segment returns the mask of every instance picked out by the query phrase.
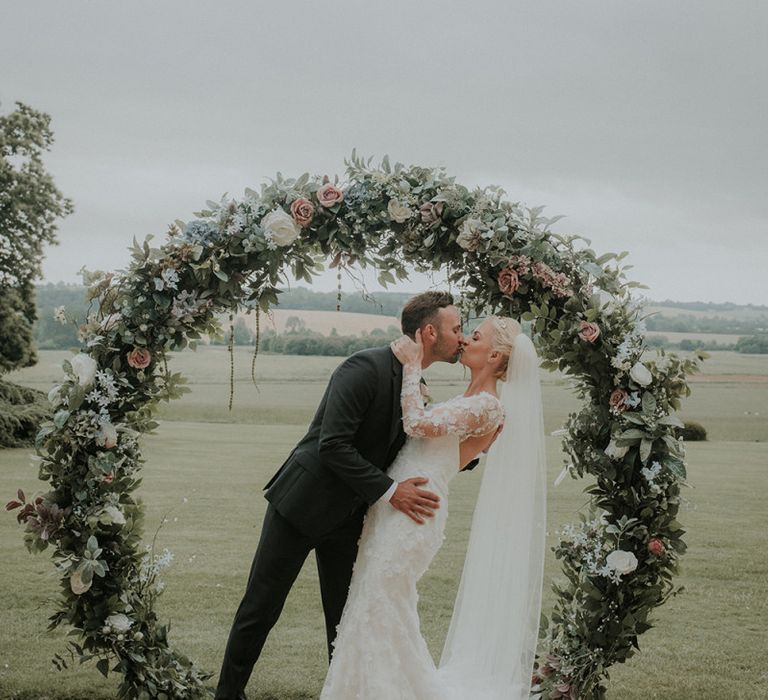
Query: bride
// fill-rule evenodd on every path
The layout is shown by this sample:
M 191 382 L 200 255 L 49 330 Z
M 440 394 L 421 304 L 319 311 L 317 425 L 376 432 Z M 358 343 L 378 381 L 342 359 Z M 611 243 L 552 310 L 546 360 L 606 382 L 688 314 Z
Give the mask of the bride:
M 375 503 L 366 514 L 347 601 L 339 626 L 330 667 L 320 700 L 503 700 L 528 698 L 539 625 L 545 525 L 545 462 L 538 362 L 533 344 L 513 318 L 490 317 L 480 324 L 467 342 L 460 361 L 472 372 L 466 393 L 425 409 L 420 393 L 422 348 L 418 330 L 415 342 L 404 336 L 393 344 L 393 351 L 404 367 L 401 397 L 404 429 L 409 438 L 388 473 L 395 479 L 427 477 L 430 489 L 440 496 L 440 508 L 421 526 L 383 502 Z M 461 582 L 439 668 L 435 664 L 419 629 L 417 584 L 443 542 L 450 482 L 455 474 L 491 445 L 475 510 Z M 500 397 L 495 389 L 501 380 Z

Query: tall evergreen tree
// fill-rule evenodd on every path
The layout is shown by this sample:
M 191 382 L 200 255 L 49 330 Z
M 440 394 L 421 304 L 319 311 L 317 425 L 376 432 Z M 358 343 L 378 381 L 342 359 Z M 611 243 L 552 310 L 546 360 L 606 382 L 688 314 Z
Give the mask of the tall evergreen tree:
M 59 191 L 43 163 L 41 155 L 53 145 L 53 133 L 50 127 L 50 116 L 17 101 L 15 111 L 0 117 L 0 374 L 19 368 L 34 365 L 36 361 L 32 330 L 35 319 L 34 281 L 42 276 L 43 247 L 56 243 L 57 220 L 73 211 L 72 202 Z
M 49 116 L 17 101 L 15 111 L 0 117 L 0 376 L 12 370 L 34 365 L 37 361 L 32 328 L 36 315 L 33 281 L 42 276 L 43 247 L 56 243 L 57 220 L 73 211 L 72 202 L 59 191 L 43 163 L 41 155 L 51 147 L 53 140 Z M 40 392 L 16 386 L 0 378 L 0 446 L 17 446 L 30 444 L 41 421 L 48 415 L 49 407 L 44 395 Z

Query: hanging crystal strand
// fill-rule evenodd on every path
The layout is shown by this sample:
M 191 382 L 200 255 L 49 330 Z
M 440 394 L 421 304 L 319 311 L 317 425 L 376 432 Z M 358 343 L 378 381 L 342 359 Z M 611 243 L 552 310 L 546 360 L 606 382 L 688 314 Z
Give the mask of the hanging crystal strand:
M 251 375 L 252 381 L 257 390 L 259 390 L 256 380 L 255 373 L 255 367 L 260 341 L 260 315 L 261 309 L 257 305 L 255 311 L 256 315 L 256 319 L 255 342 L 251 365 Z
M 342 276 L 341 271 L 343 264 L 343 258 L 340 258 L 339 264 L 337 268 L 337 297 L 336 310 L 338 313 L 341 309 L 341 305 L 342 293 L 341 284 Z
M 233 406 L 234 386 L 234 313 L 230 311 L 229 318 L 230 325 L 229 327 L 230 333 L 228 345 L 228 349 L 230 361 L 230 390 L 228 410 L 231 411 Z

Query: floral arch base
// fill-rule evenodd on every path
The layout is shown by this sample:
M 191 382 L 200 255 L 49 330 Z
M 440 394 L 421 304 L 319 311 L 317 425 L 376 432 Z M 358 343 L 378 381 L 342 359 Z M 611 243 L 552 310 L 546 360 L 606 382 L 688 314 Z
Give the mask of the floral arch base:
M 565 576 L 553 585 L 556 596 L 553 609 L 543 620 L 538 659 L 531 683 L 541 698 L 603 698 L 609 666 L 633 655 L 639 635 L 650 627 L 649 613 L 677 591 L 672 581 L 685 546 L 677 515 L 685 472 L 683 443 L 675 433 L 682 424 L 673 414 L 689 391 L 685 374 L 697 370 L 697 362 L 659 351 L 648 358 L 640 307 L 633 302 L 619 262 L 626 254 L 597 256 L 583 239 L 555 234 L 541 211 L 507 201 L 499 188 L 466 189 L 440 169 L 365 162 L 352 154 L 343 184 L 305 175 L 297 179 L 277 179 L 239 200 L 210 201 L 194 222 L 171 224 L 166 241 L 158 248 L 134 242 L 131 265 L 123 272 L 92 275 L 88 294 L 95 310 L 82 330 L 82 352 L 63 364 L 65 375 L 49 394 L 56 415 L 37 435 L 41 477 L 52 489 L 36 499 L 12 501 L 31 552 L 52 546 L 54 562 L 61 574 L 61 599 L 50 625 L 69 624 L 76 635 L 68 650 L 79 661 L 96 659 L 98 671 L 122 673 L 121 698 L 190 698 L 206 696 L 206 675 L 173 648 L 153 608 L 160 589 L 157 573 L 161 560 L 142 549 L 143 507 L 135 498 L 142 461 L 138 438 L 157 427 L 153 417 L 158 402 L 181 395 L 184 378 L 169 370 L 164 356 L 220 329 L 215 314 L 244 307 L 263 313 L 278 302 L 278 283 L 286 272 L 310 282 L 324 261 L 375 267 L 383 285 L 406 277 L 406 264 L 421 270 L 446 269 L 451 283 L 461 289 L 465 306 L 479 313 L 502 312 L 529 322 L 545 368 L 562 370 L 572 378 L 584 403 L 561 431 L 571 477 L 592 476 L 590 511 L 563 529 L 554 548 Z

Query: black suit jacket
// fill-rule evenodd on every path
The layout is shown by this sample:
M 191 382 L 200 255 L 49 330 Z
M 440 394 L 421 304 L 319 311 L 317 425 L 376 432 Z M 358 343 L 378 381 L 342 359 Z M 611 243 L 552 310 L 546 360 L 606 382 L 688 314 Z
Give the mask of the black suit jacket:
M 306 435 L 301 439 L 285 462 L 265 487 L 267 500 L 300 531 L 308 535 L 322 535 L 331 530 L 354 512 L 377 501 L 392 484 L 392 479 L 385 474 L 405 441 L 400 402 L 402 379 L 402 366 L 388 346 L 360 351 L 349 357 L 334 372 Z

